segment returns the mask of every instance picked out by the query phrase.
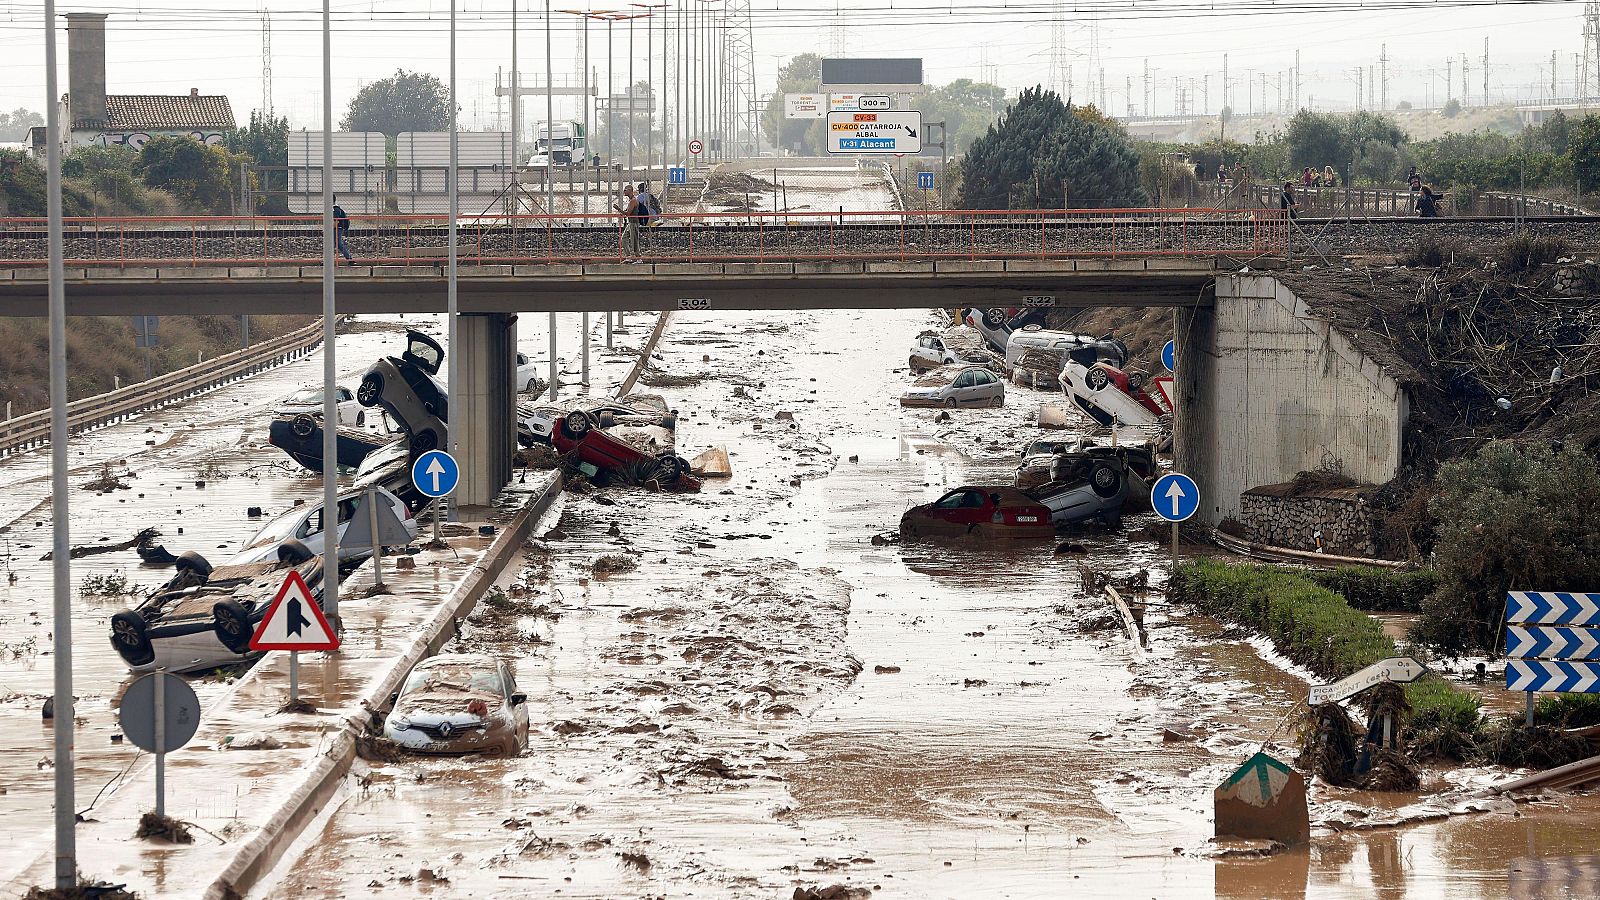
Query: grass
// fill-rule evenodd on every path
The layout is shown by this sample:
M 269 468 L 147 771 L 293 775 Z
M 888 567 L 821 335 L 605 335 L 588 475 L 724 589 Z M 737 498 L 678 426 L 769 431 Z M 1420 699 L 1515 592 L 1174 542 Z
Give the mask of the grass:
M 1307 576 L 1322 586 L 1338 594 L 1353 608 L 1370 612 L 1420 612 L 1423 599 L 1434 591 L 1437 580 L 1432 570 L 1397 572 L 1370 566 L 1351 565 L 1328 570 L 1307 571 Z

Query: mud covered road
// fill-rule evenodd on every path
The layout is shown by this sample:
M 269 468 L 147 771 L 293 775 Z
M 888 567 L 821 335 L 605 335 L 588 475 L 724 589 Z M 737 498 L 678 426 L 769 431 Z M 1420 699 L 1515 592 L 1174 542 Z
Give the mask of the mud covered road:
M 1121 533 L 1091 529 L 1064 537 L 1088 553 L 1057 555 L 1055 542 L 995 546 L 875 543 L 907 507 L 963 482 L 1007 478 L 1041 395 L 1012 388 L 1006 408 L 937 421 L 938 411 L 900 409 L 905 343 L 931 321 L 928 314 L 683 315 L 663 339 L 658 366 L 680 384 L 663 389 L 680 415 L 680 451 L 727 446 L 735 477 L 688 496 L 620 489 L 568 495 L 556 530 L 529 544 L 525 566 L 501 579 L 507 599 L 476 612 L 456 650 L 491 650 L 512 659 L 533 723 L 529 751 L 514 760 L 405 758 L 359 764 L 338 803 L 280 866 L 262 896 L 791 897 L 797 888 L 839 896 L 954 897 L 1228 897 L 1511 896 L 1532 877 L 1524 858 L 1571 853 L 1595 832 L 1585 797 L 1539 805 L 1543 830 L 1510 803 L 1408 829 L 1331 834 L 1412 799 L 1317 793 L 1314 847 L 1267 860 L 1215 860 L 1208 852 L 1212 789 L 1278 727 L 1305 692 L 1305 681 L 1242 633 L 1156 605 L 1149 616 L 1153 649 L 1140 654 L 1122 637 L 1102 600 L 1081 590 L 1078 566 L 1163 580 L 1163 549 L 1136 536 L 1145 522 L 1132 516 Z M 596 560 L 620 553 L 636 567 L 597 574 Z M 1574 876 L 1540 872 L 1546 886 Z

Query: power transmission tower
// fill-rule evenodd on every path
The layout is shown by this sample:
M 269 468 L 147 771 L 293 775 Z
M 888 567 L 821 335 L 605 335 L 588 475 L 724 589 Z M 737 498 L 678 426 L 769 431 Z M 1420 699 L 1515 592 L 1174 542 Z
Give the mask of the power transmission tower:
M 1386 43 L 1381 45 L 1380 62 L 1381 93 L 1380 98 L 1380 110 L 1387 111 L 1389 107 L 1389 81 L 1387 71 L 1388 60 Z
M 1453 58 L 1447 58 L 1446 63 L 1446 89 L 1447 93 L 1446 102 L 1454 99 L 1454 62 Z
M 839 4 L 836 0 L 835 15 L 830 37 L 830 55 L 834 57 L 841 57 L 845 55 L 847 47 L 847 34 Z
M 1481 64 L 1483 85 L 1482 83 L 1481 103 L 1486 106 L 1489 105 L 1489 38 L 1485 36 L 1483 54 Z
M 1089 24 L 1090 42 L 1088 61 L 1088 69 L 1091 82 L 1098 77 L 1098 91 L 1093 83 L 1087 86 L 1086 91 L 1090 96 L 1091 104 L 1098 98 L 1100 110 L 1105 110 L 1105 92 L 1104 75 L 1100 47 L 1100 34 L 1098 14 L 1091 14 Z
M 1594 90 L 1600 83 L 1600 2 L 1587 2 L 1584 8 L 1584 59 L 1582 96 L 1587 99 L 1596 96 L 1600 91 Z
M 725 6 L 730 83 L 725 93 L 726 101 L 730 106 L 728 119 L 732 124 L 732 139 L 737 152 L 743 152 L 747 148 L 748 155 L 755 156 L 758 144 L 758 119 L 755 112 L 758 106 L 754 60 L 753 33 L 749 0 L 725 0 Z
M 1066 0 L 1053 0 L 1052 11 L 1048 85 L 1060 96 L 1067 99 L 1071 97 L 1071 79 L 1067 51 Z
M 1143 91 L 1144 93 L 1144 115 L 1152 115 L 1150 87 L 1150 70 L 1148 57 L 1144 61 Z
M 1551 100 L 1554 101 L 1559 97 L 1558 91 L 1557 72 L 1557 52 L 1552 50 L 1550 70 L 1551 71 L 1550 94 Z
M 1464 107 L 1470 104 L 1470 63 L 1468 55 L 1464 53 L 1461 55 L 1462 75 L 1461 83 L 1462 89 L 1461 101 Z
M 261 109 L 263 118 L 269 118 L 273 109 L 272 92 L 271 39 L 271 28 L 270 13 L 266 8 L 262 8 L 260 12 L 261 31 L 262 99 Z
M 1298 112 L 1301 106 L 1302 71 L 1300 54 L 1300 50 L 1296 48 L 1294 59 L 1293 92 L 1292 92 L 1294 111 Z
M 1126 100 L 1126 115 L 1131 118 L 1134 114 L 1132 86 L 1132 76 L 1128 75 L 1126 78 L 1125 92 Z

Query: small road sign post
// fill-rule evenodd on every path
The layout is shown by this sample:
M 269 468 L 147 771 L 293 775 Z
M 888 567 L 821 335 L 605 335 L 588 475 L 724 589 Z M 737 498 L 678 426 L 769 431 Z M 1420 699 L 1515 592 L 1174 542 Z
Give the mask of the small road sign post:
M 704 147 L 703 142 L 699 139 L 692 139 L 688 145 L 688 149 L 691 155 L 698 156 L 703 152 Z
M 936 181 L 934 172 L 928 171 L 923 171 L 918 173 L 918 185 L 920 189 L 927 190 L 934 190 Z
M 460 470 L 456 460 L 448 452 L 436 449 L 425 452 L 414 461 L 411 472 L 412 482 L 419 492 L 430 498 L 436 499 L 451 495 L 459 484 Z M 433 539 L 436 544 L 440 541 L 440 516 L 436 507 L 433 517 Z
M 1214 792 L 1214 835 L 1251 839 L 1276 840 L 1289 846 L 1309 842 L 1309 815 L 1304 778 L 1284 763 L 1263 753 L 1256 753 L 1225 780 Z
M 915 154 L 921 152 L 922 114 L 917 111 L 835 111 L 828 114 L 827 149 L 829 153 L 890 153 Z
M 1164 367 L 1170 372 L 1175 372 L 1176 354 L 1176 344 L 1175 340 L 1170 340 L 1165 343 L 1161 353 L 1161 357 Z
M 298 679 L 298 651 L 330 651 L 338 648 L 341 642 L 325 617 L 298 569 L 290 569 L 248 644 L 253 651 L 286 650 L 290 652 L 290 704 L 299 702 Z
M 118 713 L 120 728 L 131 743 L 155 755 L 155 814 L 164 817 L 165 755 L 184 746 L 196 733 L 200 719 L 200 704 L 194 689 L 183 679 L 160 670 L 136 679 L 124 693 Z
M 1398 657 L 1384 660 L 1366 667 L 1331 684 L 1314 686 L 1310 689 L 1308 703 L 1313 706 L 1340 701 L 1385 682 L 1404 684 L 1415 682 L 1429 671 L 1425 665 L 1412 657 Z
M 381 591 L 384 587 L 381 558 L 383 546 L 402 546 L 410 542 L 410 534 L 386 498 L 375 489 L 370 489 L 362 494 L 361 507 L 340 543 L 345 546 L 371 546 L 374 569 L 374 588 Z
M 1526 692 L 1525 719 L 1528 726 L 1533 724 L 1535 692 L 1600 693 L 1600 593 L 1585 593 L 1542 591 L 1511 591 L 1507 594 L 1506 617 L 1507 689 Z
M 1187 475 L 1174 472 L 1161 476 L 1151 488 L 1151 501 L 1153 509 L 1159 517 L 1171 523 L 1171 544 L 1172 570 L 1175 574 L 1178 561 L 1179 523 L 1192 517 L 1198 509 L 1200 496 L 1196 483 Z
M 686 167 L 670 167 L 668 171 L 668 183 L 674 185 L 688 184 L 688 171 Z

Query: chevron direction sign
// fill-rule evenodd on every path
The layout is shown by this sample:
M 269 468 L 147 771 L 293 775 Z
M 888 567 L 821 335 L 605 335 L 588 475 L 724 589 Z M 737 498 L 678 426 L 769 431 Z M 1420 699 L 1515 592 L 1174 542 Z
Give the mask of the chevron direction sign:
M 1583 626 L 1600 625 L 1600 593 L 1510 591 L 1508 595 L 1506 622 L 1548 625 L 1574 625 Z
M 1507 594 L 1506 667 L 1507 689 L 1530 692 L 1539 692 L 1600 693 L 1600 629 L 1581 626 L 1600 626 L 1600 593 L 1512 591 Z

